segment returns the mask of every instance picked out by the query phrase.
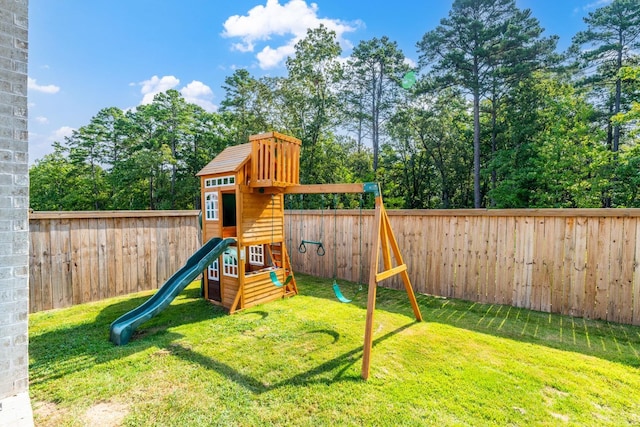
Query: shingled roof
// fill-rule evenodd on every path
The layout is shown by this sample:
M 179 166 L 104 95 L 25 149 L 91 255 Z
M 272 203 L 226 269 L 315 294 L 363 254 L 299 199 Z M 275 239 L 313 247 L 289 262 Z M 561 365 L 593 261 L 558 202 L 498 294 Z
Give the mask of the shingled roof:
M 221 153 L 208 163 L 196 176 L 208 175 L 232 172 L 237 172 L 250 158 L 252 147 L 252 143 L 247 143 L 225 148 Z

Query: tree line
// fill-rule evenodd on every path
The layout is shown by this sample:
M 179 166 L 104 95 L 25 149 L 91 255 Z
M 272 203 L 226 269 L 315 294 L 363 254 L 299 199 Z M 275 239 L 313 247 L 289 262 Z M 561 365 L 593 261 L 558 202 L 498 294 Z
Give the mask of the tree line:
M 127 111 L 112 107 L 104 109 L 62 142 L 54 142 L 54 152 L 37 161 L 30 171 L 32 208 L 36 210 L 199 209 L 199 183 L 194 174 L 227 146 L 247 142 L 249 135 L 274 130 L 302 139 L 300 174 L 303 183 L 380 181 L 387 205 L 400 208 L 453 208 L 640 207 L 640 152 L 638 128 L 640 117 L 640 9 L 635 0 L 617 0 L 586 15 L 586 29 L 576 34 L 567 52 L 557 52 L 557 36 L 544 37 L 540 24 L 529 9 L 518 9 L 514 0 L 455 0 L 447 17 L 416 42 L 419 64 L 410 65 L 396 42 L 384 37 L 359 42 L 345 62 L 335 33 L 322 26 L 308 31 L 286 63 L 285 76 L 256 78 L 243 68 L 226 77 L 220 110 L 212 113 L 187 102 L 175 89 L 156 95 L 152 103 Z M 359 201 L 342 195 L 339 205 L 355 207 Z M 308 203 L 325 206 L 317 199 Z

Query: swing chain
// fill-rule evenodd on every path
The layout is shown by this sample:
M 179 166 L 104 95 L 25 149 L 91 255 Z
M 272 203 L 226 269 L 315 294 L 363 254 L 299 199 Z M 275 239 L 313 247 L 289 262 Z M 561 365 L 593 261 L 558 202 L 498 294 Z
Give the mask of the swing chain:
M 360 258 L 359 262 L 360 266 L 359 279 L 359 286 L 358 291 L 362 291 L 363 285 L 362 287 L 363 279 L 363 268 L 362 245 L 362 235 L 363 219 L 362 215 L 363 205 L 363 193 L 360 193 L 359 214 L 359 254 Z
M 324 235 L 324 195 L 322 195 L 321 214 L 320 239 L 317 241 L 307 240 L 301 239 L 301 243 L 298 247 L 298 252 L 303 254 L 307 252 L 306 244 L 310 244 L 317 245 L 316 254 L 319 256 L 323 256 L 327 253 L 322 242 Z M 303 230 L 302 221 L 298 221 L 300 222 L 300 235 L 302 238 Z M 301 194 L 301 206 L 303 200 Z M 302 211 L 302 205 L 301 207 L 301 213 Z

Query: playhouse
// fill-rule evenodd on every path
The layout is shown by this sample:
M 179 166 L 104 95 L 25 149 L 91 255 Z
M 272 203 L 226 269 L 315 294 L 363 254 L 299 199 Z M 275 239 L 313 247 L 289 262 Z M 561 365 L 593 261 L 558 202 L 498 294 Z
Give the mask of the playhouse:
M 250 136 L 248 143 L 227 147 L 198 173 L 201 183 L 203 243 L 215 237 L 235 238 L 236 244 L 227 248 L 222 256 L 209 265 L 204 275 L 204 294 L 205 298 L 228 309 L 230 313 L 272 300 L 297 294 L 295 279 L 285 280 L 292 275 L 290 262 L 284 242 L 284 190 L 288 187 L 299 185 L 299 172 L 300 140 L 275 132 Z M 274 286 L 274 272 L 277 284 L 286 283 L 282 286 Z

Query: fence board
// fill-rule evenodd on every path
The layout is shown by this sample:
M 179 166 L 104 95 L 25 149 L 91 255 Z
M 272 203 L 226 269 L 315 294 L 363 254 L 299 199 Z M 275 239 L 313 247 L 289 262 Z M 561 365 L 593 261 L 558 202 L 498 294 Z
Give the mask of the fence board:
M 489 225 L 488 238 L 486 242 L 487 246 L 485 250 L 487 254 L 487 282 L 485 288 L 485 294 L 486 302 L 490 302 L 493 303 L 497 301 L 496 284 L 496 276 L 498 261 L 498 254 L 497 250 L 498 240 L 498 221 L 496 217 L 489 217 L 488 219 Z
M 544 256 L 545 239 L 547 238 L 545 227 L 546 223 L 545 218 L 532 218 L 534 230 L 533 232 L 535 240 L 534 244 L 532 261 L 531 296 L 529 308 L 540 312 L 543 298 L 543 288 L 546 280 Z
M 464 299 L 469 300 L 477 300 L 479 292 L 478 291 L 477 285 L 479 273 L 479 240 L 481 237 L 479 233 L 479 221 L 483 218 L 475 217 L 470 217 L 465 225 L 465 242 L 467 258 L 467 262 L 463 263 L 466 268 L 465 277 L 466 275 L 465 286 Z
M 571 282 L 574 265 L 575 249 L 575 223 L 577 218 L 567 218 L 565 222 L 564 237 L 564 254 L 562 268 L 562 281 L 563 283 L 561 301 L 561 313 L 569 313 L 571 308 L 569 303 L 570 293 L 572 289 L 572 284 Z
M 596 297 L 595 316 L 596 319 L 606 319 L 608 306 L 609 278 L 610 265 L 609 261 L 610 249 L 610 238 L 611 222 L 606 218 L 598 218 L 599 225 L 598 226 L 599 232 L 596 246 L 596 250 L 598 254 L 597 273 Z
M 441 217 L 444 231 L 445 229 L 444 240 L 440 242 L 438 253 L 442 254 L 440 259 L 444 260 L 440 264 L 442 269 L 440 274 L 441 280 L 440 284 L 442 291 L 441 295 L 449 298 L 453 297 L 453 291 L 455 287 L 456 279 L 456 253 L 455 249 L 456 233 L 456 227 L 458 223 L 458 217 Z
M 148 253 L 149 259 L 149 272 L 146 285 L 151 286 L 162 283 L 158 281 L 158 250 L 157 229 L 149 218 L 144 218 L 144 224 L 148 239 L 145 249 L 145 257 Z M 192 248 L 195 249 L 189 252 L 194 253 L 196 248 Z
M 622 277 L 623 271 L 623 225 L 622 221 L 612 222 L 610 248 L 610 258 L 609 262 L 610 268 L 610 276 L 607 315 L 607 320 L 615 322 L 619 321 L 621 317 L 621 312 L 620 301 L 623 296 L 621 290 L 622 285 L 624 281 Z
M 477 239 L 478 245 L 477 249 L 478 251 L 479 261 L 477 281 L 476 286 L 478 293 L 478 300 L 484 303 L 489 301 L 487 296 L 488 264 L 488 258 L 490 227 L 490 218 L 485 217 L 481 217 L 480 225 L 479 229 L 480 233 Z
M 454 242 L 454 263 L 455 267 L 454 274 L 454 279 L 452 292 L 449 292 L 447 296 L 455 298 L 463 298 L 464 294 L 464 280 L 466 269 L 465 239 L 464 232 L 466 225 L 465 217 L 456 217 L 453 236 Z
M 131 288 L 131 273 L 132 267 L 131 263 L 130 246 L 129 239 L 130 241 L 130 234 L 129 225 L 130 219 L 125 217 L 122 221 L 122 258 L 123 278 L 122 276 L 123 284 L 123 293 L 126 294 L 137 291 Z
M 30 257 L 30 297 L 29 299 L 31 307 L 36 311 L 47 310 L 52 308 L 51 300 L 49 292 L 51 287 L 50 278 L 50 255 L 49 222 L 42 223 L 36 222 L 30 225 L 30 237 L 31 243 L 30 248 L 31 252 Z
M 68 272 L 70 265 L 66 262 L 68 258 L 67 254 L 71 249 L 71 238 L 69 233 L 73 231 L 72 224 L 66 219 L 56 219 L 51 222 L 51 232 L 49 236 L 51 240 L 51 282 L 53 302 L 53 308 L 67 307 L 75 303 L 74 294 L 69 278 Z
M 554 225 L 553 248 L 553 254 L 550 259 L 552 273 L 551 306 L 551 312 L 556 313 L 562 313 L 563 307 L 562 305 L 563 285 L 564 235 L 564 231 L 566 227 L 566 222 L 565 218 L 552 218 L 551 220 Z
M 169 268 L 169 263 L 168 256 L 169 258 L 168 241 L 168 218 L 159 218 L 157 222 L 158 225 L 156 231 L 157 231 L 158 265 L 157 269 L 158 273 L 158 283 L 163 283 L 170 277 Z
M 104 255 L 106 267 L 106 287 L 103 291 L 103 298 L 106 298 L 110 296 L 118 295 L 117 291 L 116 266 L 115 258 L 116 244 L 116 232 L 114 222 L 114 220 L 110 218 L 106 218 L 103 224 L 104 230 L 104 237 L 105 241 L 104 246 Z
M 515 302 L 513 298 L 514 280 L 516 258 L 516 236 L 515 232 L 516 226 L 516 218 L 514 217 L 506 218 L 504 226 L 504 268 L 504 275 L 503 279 L 500 283 L 501 290 L 500 291 L 501 298 L 500 299 L 502 304 L 515 305 Z
M 441 225 L 439 229 L 435 228 L 437 223 L 442 223 L 442 217 L 438 217 L 433 221 L 426 221 L 420 224 L 421 234 L 418 235 L 417 244 L 419 246 L 420 256 L 425 262 L 427 270 L 427 274 L 424 278 L 424 287 L 427 292 L 431 294 L 436 294 L 440 295 L 443 284 L 443 279 L 441 274 L 442 270 L 442 266 L 437 262 L 439 258 L 435 257 L 435 252 L 442 250 L 444 230 Z M 441 262 L 445 262 L 443 259 Z
M 568 296 L 568 305 L 569 303 L 568 314 L 575 316 L 582 316 L 584 311 L 585 289 L 586 258 L 587 254 L 587 218 L 576 218 L 575 227 L 574 263 L 571 272 L 571 290 Z
M 143 218 L 137 218 L 135 223 L 136 239 L 136 246 L 137 268 L 138 273 L 136 276 L 136 286 L 138 291 L 144 290 L 146 287 L 146 282 L 149 276 L 149 250 L 147 245 L 148 239 L 148 230 L 145 229 Z
M 636 217 L 635 245 L 634 273 L 632 293 L 633 297 L 632 324 L 640 325 L 640 263 L 638 259 L 640 258 L 640 221 L 639 222 Z
M 90 285 L 89 301 L 98 301 L 100 292 L 98 288 L 100 282 L 99 259 L 97 239 L 97 234 L 98 224 L 96 223 L 94 227 L 89 227 L 87 219 L 87 232 L 89 237 L 87 243 L 87 250 L 89 253 L 91 261 L 91 267 L 88 272 L 88 278 Z
M 617 321 L 621 323 L 631 323 L 633 318 L 633 271 L 636 257 L 635 248 L 635 233 L 637 218 L 622 218 L 623 224 L 622 257 L 622 270 L 621 279 L 619 285 L 619 299 L 616 303 L 619 310 L 620 317 Z
M 97 278 L 96 300 L 107 298 L 108 292 L 108 282 L 109 278 L 108 271 L 108 255 L 106 251 L 107 238 L 106 237 L 106 218 L 98 218 L 96 226 L 96 233 L 97 267 Z
M 540 233 L 540 228 L 544 228 L 542 243 L 536 246 L 539 253 L 537 259 L 537 263 L 540 267 L 540 276 L 533 281 L 540 281 L 540 305 L 539 309 L 546 312 L 550 312 L 552 305 L 553 273 L 554 263 L 554 249 L 555 221 L 550 218 L 546 217 L 538 221 L 538 233 Z
M 592 319 L 596 317 L 596 291 L 598 282 L 597 277 L 598 272 L 597 267 L 600 254 L 598 250 L 599 222 L 597 218 L 589 218 L 587 225 L 587 231 L 588 245 L 589 249 L 587 255 L 585 279 L 585 298 L 582 306 L 583 310 L 583 316 Z
M 114 252 L 113 253 L 115 268 L 115 275 L 114 279 L 115 283 L 115 295 L 123 295 L 125 292 L 124 284 L 125 284 L 124 276 L 123 243 L 123 218 L 114 218 L 113 241 Z

